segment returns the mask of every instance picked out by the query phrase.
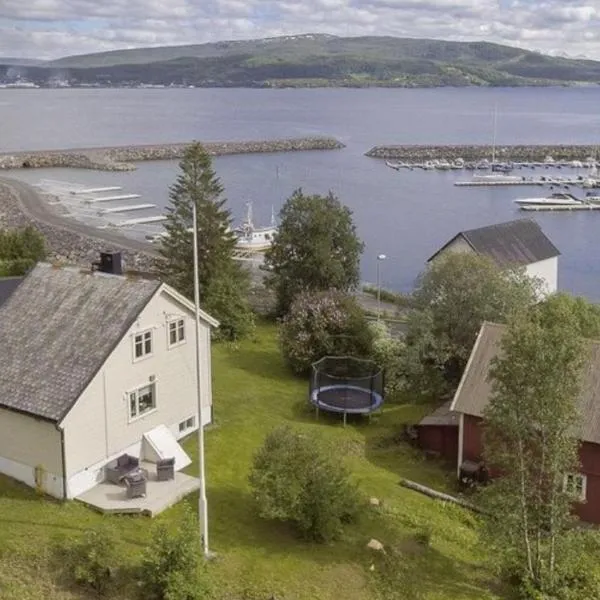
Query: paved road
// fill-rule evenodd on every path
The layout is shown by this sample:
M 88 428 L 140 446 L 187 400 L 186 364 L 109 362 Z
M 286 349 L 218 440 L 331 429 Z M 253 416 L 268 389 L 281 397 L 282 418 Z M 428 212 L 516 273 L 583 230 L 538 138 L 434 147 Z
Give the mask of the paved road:
M 134 252 L 142 252 L 156 257 L 157 253 L 150 243 L 128 238 L 117 232 L 99 229 L 60 215 L 52 211 L 36 189 L 32 186 L 16 179 L 0 176 L 0 184 L 4 184 L 13 190 L 19 198 L 23 212 L 33 220 L 38 221 L 55 228 L 116 245 L 120 248 Z

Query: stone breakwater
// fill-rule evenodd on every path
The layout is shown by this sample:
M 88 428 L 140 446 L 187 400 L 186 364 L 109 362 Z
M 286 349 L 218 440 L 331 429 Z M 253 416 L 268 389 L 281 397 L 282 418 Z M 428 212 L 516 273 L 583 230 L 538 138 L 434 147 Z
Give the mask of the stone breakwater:
M 466 161 L 477 161 L 492 158 L 492 147 L 488 145 L 395 145 L 392 146 L 376 146 L 367 152 L 366 156 L 375 158 L 396 160 L 408 163 L 421 163 L 431 160 L 444 160 L 451 161 L 461 158 Z M 495 151 L 496 160 L 520 162 L 543 162 L 550 156 L 556 161 L 585 160 L 595 155 L 597 147 L 590 145 L 564 145 L 522 145 L 496 146 Z
M 67 167 L 112 171 L 135 170 L 135 162 L 155 160 L 172 160 L 181 159 L 188 143 L 143 145 L 65 150 L 31 151 L 24 151 L 0 154 L 0 169 Z M 203 144 L 207 151 L 214 156 L 255 153 L 272 153 L 339 149 L 345 146 L 336 139 L 327 137 L 312 137 L 262 141 L 220 142 L 212 142 Z
M 98 260 L 100 251 L 122 251 L 125 265 L 128 270 L 144 272 L 150 271 L 156 255 L 149 244 L 148 251 L 134 249 L 127 238 L 123 238 L 122 242 L 105 239 L 92 228 L 89 228 L 89 235 L 84 234 L 85 226 L 77 225 L 80 231 L 69 228 L 69 222 L 66 218 L 64 227 L 52 224 L 43 218 L 34 216 L 29 212 L 16 188 L 8 183 L 0 181 L 0 228 L 19 228 L 32 225 L 44 235 L 48 252 L 48 260 L 60 263 L 87 266 Z M 43 204 L 43 198 L 38 194 L 38 201 Z M 60 218 L 55 215 L 54 220 Z

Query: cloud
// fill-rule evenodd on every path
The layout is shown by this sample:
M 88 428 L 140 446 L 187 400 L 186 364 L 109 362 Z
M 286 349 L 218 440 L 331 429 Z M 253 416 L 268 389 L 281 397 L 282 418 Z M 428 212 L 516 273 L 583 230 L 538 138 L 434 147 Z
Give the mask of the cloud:
M 400 37 L 428 37 L 462 41 L 484 40 L 558 54 L 583 55 L 600 60 L 600 0 L 443 0 L 167 0 L 0 0 L 0 55 L 33 58 L 53 58 L 67 55 L 133 47 L 199 43 L 222 40 L 251 38 L 314 32 L 346 36 L 369 35 L 388 35 Z

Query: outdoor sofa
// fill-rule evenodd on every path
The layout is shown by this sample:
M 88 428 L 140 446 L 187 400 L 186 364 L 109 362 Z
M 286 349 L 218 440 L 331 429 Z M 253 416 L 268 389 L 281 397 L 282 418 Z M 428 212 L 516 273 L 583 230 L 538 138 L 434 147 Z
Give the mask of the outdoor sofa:
M 123 480 L 126 476 L 139 469 L 139 458 L 127 454 L 123 454 L 113 461 L 107 464 L 105 468 L 105 472 L 106 480 L 112 483 L 121 484 Z

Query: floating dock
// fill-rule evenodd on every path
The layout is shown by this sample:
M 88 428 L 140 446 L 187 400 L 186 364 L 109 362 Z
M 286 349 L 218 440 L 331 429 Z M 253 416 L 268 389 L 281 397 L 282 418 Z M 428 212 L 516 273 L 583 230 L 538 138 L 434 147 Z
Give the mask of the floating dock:
M 156 204 L 146 203 L 148 204 L 142 204 L 125 206 L 121 206 L 102 209 L 99 212 L 100 215 L 115 213 L 129 212 L 147 209 L 156 207 Z
M 84 200 L 84 202 L 89 203 L 97 203 L 114 201 L 136 199 L 142 196 L 139 194 L 124 194 L 120 195 L 108 196 L 96 198 L 89 198 Z
M 464 187 L 487 187 L 489 186 L 493 187 L 512 186 L 533 186 L 556 185 L 566 185 L 561 182 L 543 181 L 537 180 L 505 181 L 495 181 L 475 180 L 473 181 L 459 181 L 454 183 L 455 186 Z
M 123 188 L 120 186 L 109 186 L 105 187 L 87 188 L 72 190 L 70 193 L 74 195 L 87 194 L 107 192 L 119 191 Z
M 141 224 L 155 223 L 162 222 L 167 220 L 167 216 L 163 215 L 157 215 L 153 216 L 129 219 L 116 224 L 117 227 L 126 227 Z
M 583 203 L 579 205 L 557 205 L 553 206 L 535 205 L 521 205 L 520 209 L 524 211 L 567 211 L 600 210 L 600 204 L 596 203 Z

